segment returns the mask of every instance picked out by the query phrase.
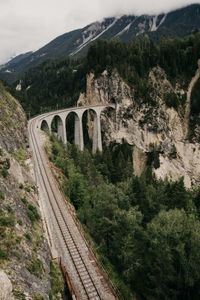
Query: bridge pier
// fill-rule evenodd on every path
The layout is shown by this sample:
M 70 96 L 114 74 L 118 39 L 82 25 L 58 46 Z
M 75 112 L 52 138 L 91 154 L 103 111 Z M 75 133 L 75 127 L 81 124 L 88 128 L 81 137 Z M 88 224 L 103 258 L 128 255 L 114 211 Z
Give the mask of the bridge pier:
M 83 134 L 82 121 L 82 117 L 83 113 L 81 112 L 77 113 L 79 114 L 75 114 L 75 127 L 74 131 L 75 130 L 74 134 L 75 138 L 75 143 L 82 152 L 84 148 Z
M 65 141 L 65 131 L 67 130 L 64 130 L 64 126 L 65 127 L 63 123 L 63 120 L 60 118 L 58 118 L 57 121 L 57 138 L 62 140 L 63 144 Z
M 98 149 L 101 153 L 102 151 L 102 143 L 101 132 L 100 115 L 101 112 L 96 112 L 94 119 L 93 136 L 93 140 L 92 153 L 94 154 Z

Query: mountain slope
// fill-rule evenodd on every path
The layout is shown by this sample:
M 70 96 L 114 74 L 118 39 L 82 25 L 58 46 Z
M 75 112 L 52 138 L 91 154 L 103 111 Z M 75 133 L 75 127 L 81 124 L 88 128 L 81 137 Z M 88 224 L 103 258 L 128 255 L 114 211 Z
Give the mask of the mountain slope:
M 68 55 L 71 56 L 79 56 L 85 54 L 90 44 L 99 38 L 104 39 L 118 38 L 124 42 L 130 42 L 133 36 L 137 36 L 140 34 L 148 34 L 157 44 L 161 37 L 174 36 L 182 37 L 189 34 L 196 29 L 200 29 L 200 4 L 195 4 L 171 12 L 167 14 L 163 14 L 150 16 L 149 15 L 135 16 L 134 15 L 108 18 L 101 22 L 95 22 L 83 28 L 66 33 L 58 37 L 37 51 L 29 55 L 17 60 L 16 59 L 12 60 L 0 69 L 0 76 L 5 80 L 9 82 L 13 82 L 18 79 L 19 79 L 22 73 L 29 68 L 32 67 L 49 58 L 55 58 Z
M 0 147 L 7 149 L 5 150 L 13 151 L 19 148 L 23 147 L 26 135 L 26 118 L 23 110 L 19 103 L 7 92 L 2 82 L 0 80 L 0 108 L 1 106 L 0 115 Z
M 28 159 L 28 154 L 25 149 L 26 129 L 26 118 L 23 109 L 19 104 L 6 90 L 2 82 L 0 80 L 0 104 L 1 108 L 0 113 L 0 230 L 1 234 L 0 241 L 0 299 L 14 300 L 15 299 L 36 299 L 37 295 L 41 299 L 47 299 L 51 287 L 49 274 L 50 252 L 44 234 L 39 214 L 38 197 L 34 179 L 31 174 L 31 168 L 30 159 Z
M 0 300 L 47 299 L 67 299 L 64 296 L 64 284 L 62 275 L 56 263 L 51 261 L 51 252 L 47 240 L 40 212 L 38 190 L 36 184 L 31 156 L 31 152 L 26 150 L 27 136 L 27 122 L 25 114 L 21 106 L 15 98 L 11 96 L 3 82 L 0 79 L 0 180 Z

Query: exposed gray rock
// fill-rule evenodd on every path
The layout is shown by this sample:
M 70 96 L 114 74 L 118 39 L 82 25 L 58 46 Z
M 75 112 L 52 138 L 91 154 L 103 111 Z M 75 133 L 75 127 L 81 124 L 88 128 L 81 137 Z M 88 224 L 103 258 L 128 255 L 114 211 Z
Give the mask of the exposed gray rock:
M 51 288 L 50 277 L 50 250 L 46 239 L 44 233 L 42 222 L 38 217 L 33 220 L 33 210 L 35 211 L 35 215 L 40 216 L 38 201 L 38 193 L 33 172 L 33 165 L 25 149 L 26 123 L 26 119 L 25 114 L 20 105 L 5 89 L 0 81 L 0 148 L 2 148 L 0 152 L 0 214 L 2 218 L 7 217 L 10 223 L 1 227 L 1 231 L 0 247 L 2 255 L 1 259 L 0 288 L 0 300 L 23 299 L 34 299 L 38 298 L 48 300 L 48 295 Z M 13 288 L 13 299 L 11 294 Z M 8 273 L 8 278 L 4 271 Z
M 12 288 L 12 284 L 7 275 L 3 270 L 0 270 L 0 300 L 13 300 Z
M 156 67 L 149 72 L 149 84 L 151 87 L 151 93 L 150 97 L 154 101 L 154 105 L 150 104 L 146 99 L 136 99 L 134 96 L 134 87 L 129 87 L 120 77 L 117 73 L 108 74 L 105 70 L 99 78 L 95 79 L 94 74 L 87 75 L 87 83 L 86 94 L 79 97 L 78 105 L 87 105 L 107 103 L 116 103 L 116 108 L 114 112 L 110 111 L 103 114 L 101 120 L 104 137 L 106 144 L 112 141 L 121 142 L 123 138 L 130 144 L 135 145 L 137 150 L 134 154 L 134 169 L 137 176 L 140 168 L 144 169 L 144 163 L 145 153 L 152 151 L 152 145 L 155 149 L 160 151 L 160 167 L 153 171 L 158 178 L 164 179 L 167 177 L 172 180 L 176 180 L 183 176 L 186 187 L 191 187 L 191 183 L 200 183 L 200 150 L 199 144 L 196 140 L 192 143 L 187 139 L 185 125 L 188 121 L 189 115 L 189 97 L 187 97 L 187 105 L 177 110 L 167 107 L 164 101 L 164 95 L 174 93 L 179 97 L 186 96 L 189 89 L 191 95 L 191 83 L 186 91 L 182 90 L 178 85 L 174 88 L 169 81 L 163 69 Z M 198 71 L 191 80 L 192 83 L 199 75 Z M 195 132 L 196 136 L 200 136 L 197 126 Z
M 14 292 L 14 296 L 21 293 L 27 297 L 27 299 L 35 299 L 33 295 L 36 294 L 40 294 L 45 299 L 49 299 L 48 294 L 51 288 L 49 272 L 50 272 L 50 251 L 42 226 L 42 222 L 39 220 L 33 224 L 31 221 L 28 206 L 35 207 L 39 214 L 38 198 L 37 189 L 33 178 L 31 178 L 29 171 L 20 166 L 17 162 L 12 159 L 8 175 L 6 178 L 0 176 L 0 191 L 4 197 L 0 204 L 2 213 L 6 216 L 12 217 L 14 221 L 14 226 L 6 231 L 11 235 L 13 233 L 13 240 L 10 244 L 10 250 L 7 258 L 2 261 L 1 262 L 2 269 L 9 271 L 9 277 L 12 283 Z M 38 259 L 42 265 L 41 271 L 37 273 L 32 272 L 28 270 L 30 265 L 36 262 Z M 0 158 L 1 162 L 5 160 L 5 157 L 9 157 L 9 155 L 5 149 L 3 154 Z M 0 247 L 5 250 L 6 237 L 1 240 Z M 10 209 L 10 214 L 7 210 L 8 206 Z
M 1 106 L 0 113 L 0 147 L 13 151 L 24 146 L 24 144 L 26 133 L 26 117 L 24 112 L 21 106 L 6 90 L 1 82 L 0 83 L 0 108 Z

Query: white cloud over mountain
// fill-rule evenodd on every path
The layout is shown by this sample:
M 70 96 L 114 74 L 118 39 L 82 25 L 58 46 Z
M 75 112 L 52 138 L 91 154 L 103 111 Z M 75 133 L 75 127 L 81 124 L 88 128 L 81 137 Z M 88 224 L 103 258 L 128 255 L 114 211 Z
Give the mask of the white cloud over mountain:
M 72 0 L 0 0 L 0 39 L 1 43 L 0 58 L 0 64 L 8 60 L 11 56 L 31 50 L 36 50 L 57 36 L 64 33 L 84 26 L 94 21 L 103 19 L 105 17 L 127 14 L 133 14 L 137 15 L 144 14 L 154 14 L 164 12 L 194 3 L 194 1 L 186 0 L 127 0 Z M 195 1 L 195 3 L 200 3 L 200 0 L 199 1 Z

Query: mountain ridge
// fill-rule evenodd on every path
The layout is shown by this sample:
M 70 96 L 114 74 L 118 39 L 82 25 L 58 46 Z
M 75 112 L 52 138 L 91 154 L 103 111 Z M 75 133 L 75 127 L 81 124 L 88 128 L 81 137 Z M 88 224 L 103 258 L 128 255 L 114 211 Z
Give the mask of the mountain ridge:
M 56 58 L 64 56 L 68 56 L 75 57 L 84 55 L 87 51 L 89 46 L 98 38 L 104 39 L 119 38 L 122 42 L 129 43 L 133 37 L 143 34 L 148 34 L 153 41 L 158 44 L 161 37 L 166 37 L 173 36 L 182 37 L 189 34 L 195 30 L 200 28 L 200 4 L 193 4 L 165 14 L 163 13 L 156 15 L 142 15 L 138 16 L 134 15 L 125 15 L 118 17 L 112 17 L 104 19 L 102 22 L 98 21 L 90 24 L 82 28 L 71 31 L 63 34 L 54 39 L 38 50 L 28 55 L 24 55 L 18 56 L 18 59 L 15 58 L 2 67 L 0 71 L 0 77 L 11 83 L 15 81 L 29 68 L 37 65 L 47 59 L 52 58 Z

